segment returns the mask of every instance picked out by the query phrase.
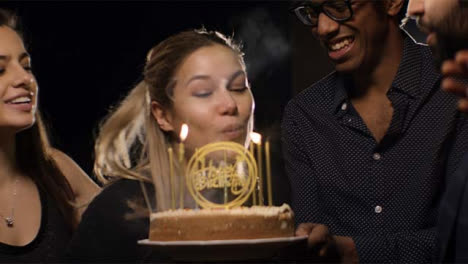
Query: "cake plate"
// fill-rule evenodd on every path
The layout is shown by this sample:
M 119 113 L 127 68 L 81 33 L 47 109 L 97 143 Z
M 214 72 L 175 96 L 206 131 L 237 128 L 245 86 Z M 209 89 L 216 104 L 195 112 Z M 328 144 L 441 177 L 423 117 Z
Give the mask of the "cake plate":
M 290 247 L 302 243 L 306 244 L 307 237 L 289 237 L 273 238 L 251 239 L 221 240 L 187 241 L 151 241 L 147 239 L 139 240 L 138 244 L 146 246 L 151 246 L 156 252 L 167 256 L 176 261 L 186 261 L 190 262 L 203 261 L 214 261 L 218 262 L 223 261 L 262 260 L 271 258 L 278 254 L 280 251 Z

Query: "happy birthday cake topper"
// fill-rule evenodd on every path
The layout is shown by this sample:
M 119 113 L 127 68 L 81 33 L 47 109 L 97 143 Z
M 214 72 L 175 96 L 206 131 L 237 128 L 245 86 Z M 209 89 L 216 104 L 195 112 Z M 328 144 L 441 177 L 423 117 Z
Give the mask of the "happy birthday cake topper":
M 226 141 L 210 143 L 196 150 L 187 164 L 184 156 L 185 150 L 184 142 L 188 133 L 188 126 L 184 123 L 181 129 L 180 141 L 178 149 L 178 158 L 176 158 L 172 147 L 168 149 L 170 168 L 171 209 L 176 210 L 176 200 L 179 200 L 179 208 L 184 209 L 184 198 L 187 191 L 193 199 L 197 207 L 208 208 L 231 208 L 241 206 L 250 199 L 252 205 L 264 205 L 263 190 L 263 152 L 261 135 L 252 131 L 250 135 L 251 141 L 248 149 L 244 146 L 234 142 Z M 269 142 L 267 141 L 264 148 L 268 193 L 268 205 L 272 206 L 271 178 Z M 178 162 L 181 168 L 180 183 L 176 188 L 175 172 L 173 166 L 174 162 Z
M 197 204 L 204 208 L 230 208 L 240 206 L 246 202 L 255 190 L 257 182 L 257 165 L 254 157 L 245 147 L 237 143 L 231 142 L 216 142 L 204 146 L 193 155 L 188 164 L 186 170 L 186 180 L 187 188 Z M 214 202 L 202 192 L 209 189 L 213 189 L 223 191 L 224 197 L 223 202 Z M 231 200 L 227 197 L 234 197 Z

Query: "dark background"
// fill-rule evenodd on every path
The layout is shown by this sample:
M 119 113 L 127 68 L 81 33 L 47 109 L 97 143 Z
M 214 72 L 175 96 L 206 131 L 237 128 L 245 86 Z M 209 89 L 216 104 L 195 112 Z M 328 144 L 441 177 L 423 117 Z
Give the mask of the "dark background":
M 218 30 L 228 35 L 234 34 L 235 38 L 243 42 L 249 77 L 256 102 L 256 130 L 272 141 L 274 171 L 281 175 L 282 168 L 279 139 L 279 127 L 284 106 L 292 96 L 327 74 L 332 68 L 320 46 L 312 37 L 308 28 L 299 23 L 288 11 L 290 1 L 174 1 L 130 2 L 120 1 L 74 2 L 70 1 L 60 2 L 23 2 L 1 1 L 0 7 L 12 9 L 19 15 L 26 43 L 33 60 L 33 69 L 40 86 L 40 108 L 47 120 L 53 144 L 73 158 L 88 174 L 92 176 L 93 144 L 100 120 L 108 113 L 108 109 L 115 104 L 139 81 L 148 50 L 166 37 L 183 30 L 205 27 L 209 30 Z M 274 185 L 284 190 L 284 181 L 275 180 Z M 281 200 L 286 192 L 280 191 L 277 198 Z

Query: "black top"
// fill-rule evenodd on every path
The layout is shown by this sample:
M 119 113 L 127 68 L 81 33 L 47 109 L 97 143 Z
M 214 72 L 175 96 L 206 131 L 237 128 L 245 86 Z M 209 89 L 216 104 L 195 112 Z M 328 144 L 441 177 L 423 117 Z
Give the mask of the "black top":
M 39 263 L 43 263 L 60 262 L 64 254 L 67 245 L 71 237 L 71 231 L 52 197 L 39 188 L 39 192 L 42 210 L 41 211 L 41 222 L 38 234 L 30 243 L 24 246 L 14 246 L 0 243 L 0 262 L 10 263 L 13 262 L 26 263 L 30 262 Z
M 446 263 L 450 262 L 459 263 L 468 263 L 468 155 L 467 153 L 460 163 L 461 164 L 454 177 L 452 182 L 448 185 L 442 200 L 440 208 L 438 225 L 439 237 L 438 257 L 437 262 Z
M 404 43 L 403 56 L 396 76 L 387 94 L 394 108 L 394 112 L 389 129 L 381 142 L 377 143 L 352 104 L 347 92 L 353 85 L 336 71 L 308 88 L 289 102 L 285 112 L 282 126 L 285 161 L 292 192 L 292 207 L 299 222 L 313 222 L 326 224 L 334 234 L 353 237 L 361 262 L 394 262 L 411 263 L 432 261 L 435 244 L 435 231 L 437 208 L 444 185 L 445 177 L 453 174 L 461 157 L 468 147 L 468 129 L 465 118 L 456 111 L 456 97 L 439 90 L 440 76 L 433 64 L 432 56 L 428 48 L 415 44 L 408 36 Z
M 134 180 L 118 180 L 105 188 L 91 203 L 83 215 L 81 222 L 72 239 L 67 255 L 67 260 L 74 262 L 107 262 L 111 263 L 120 262 L 138 263 L 150 261 L 154 262 L 159 260 L 158 256 L 152 256 L 152 251 L 147 247 L 136 244 L 138 240 L 147 239 L 149 232 L 149 218 L 147 214 L 139 217 L 135 214 L 135 210 L 128 206 L 132 204 L 138 204 L 143 209 L 145 209 L 144 197 L 140 183 Z M 146 189 L 150 198 L 154 198 L 154 189 L 151 184 L 146 184 Z

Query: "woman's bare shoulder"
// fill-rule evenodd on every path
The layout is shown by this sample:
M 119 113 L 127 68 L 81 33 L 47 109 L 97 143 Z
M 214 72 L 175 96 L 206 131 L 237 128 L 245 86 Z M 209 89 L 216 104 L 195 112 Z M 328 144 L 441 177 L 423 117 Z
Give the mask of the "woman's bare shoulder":
M 81 215 L 88 205 L 96 195 L 100 192 L 101 188 L 84 172 L 76 162 L 67 155 L 61 151 L 56 149 L 51 148 L 49 152 L 50 156 L 54 159 L 58 167 L 67 179 L 70 184 L 73 191 L 76 197 L 76 206 L 79 213 Z

